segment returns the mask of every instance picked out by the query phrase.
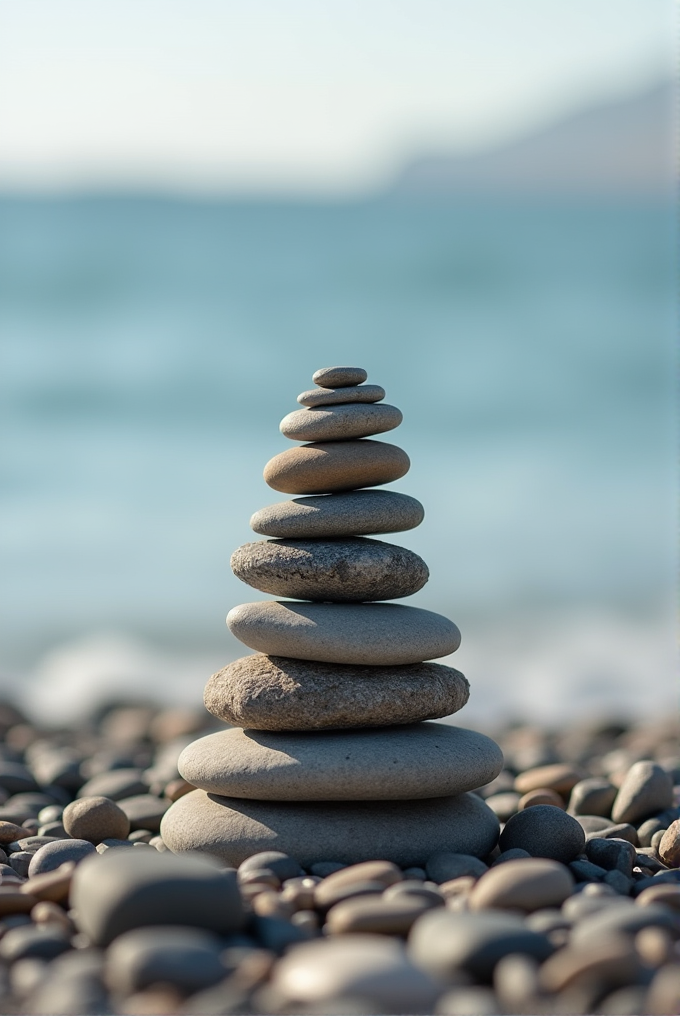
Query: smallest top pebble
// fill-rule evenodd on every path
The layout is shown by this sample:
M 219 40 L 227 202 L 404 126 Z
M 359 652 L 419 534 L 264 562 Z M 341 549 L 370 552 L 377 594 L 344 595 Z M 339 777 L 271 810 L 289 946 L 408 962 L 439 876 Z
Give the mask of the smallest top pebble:
M 314 373 L 312 379 L 314 383 L 320 386 L 331 388 L 348 387 L 358 385 L 367 380 L 367 373 L 363 368 L 336 366 L 334 367 L 321 368 Z

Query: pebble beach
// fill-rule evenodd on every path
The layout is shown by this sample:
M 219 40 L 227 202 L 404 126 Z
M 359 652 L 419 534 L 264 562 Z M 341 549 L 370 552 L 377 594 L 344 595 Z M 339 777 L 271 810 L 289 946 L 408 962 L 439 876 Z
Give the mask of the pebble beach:
M 462 636 L 452 620 L 432 611 L 389 601 L 413 595 L 428 581 L 429 567 L 416 553 L 373 537 L 417 527 L 425 514 L 416 497 L 378 488 L 403 478 L 411 464 L 404 450 L 375 437 L 398 427 L 403 417 L 360 367 L 321 368 L 279 427 L 285 438 L 303 443 L 274 456 L 263 468 L 268 486 L 296 498 L 258 509 L 250 527 L 265 539 L 243 545 L 232 554 L 232 571 L 247 586 L 282 599 L 240 603 L 226 616 L 230 632 L 253 652 L 221 669 L 205 685 L 204 709 L 112 700 L 75 727 L 49 728 L 5 701 L 0 717 L 0 1012 L 41 1014 L 458 1014 L 549 1013 L 668 1014 L 680 1012 L 680 726 L 674 716 L 640 722 L 612 719 L 550 729 L 513 722 L 482 732 L 458 723 L 475 682 L 439 660 L 456 652 Z

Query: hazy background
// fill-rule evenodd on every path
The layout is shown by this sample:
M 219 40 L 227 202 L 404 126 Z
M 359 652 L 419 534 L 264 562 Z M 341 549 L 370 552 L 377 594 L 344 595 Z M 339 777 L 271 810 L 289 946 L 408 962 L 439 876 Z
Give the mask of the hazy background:
M 277 427 L 319 366 L 361 364 L 406 416 L 392 439 L 410 454 L 413 468 L 395 488 L 419 497 L 427 511 L 420 530 L 388 537 L 423 554 L 432 580 L 411 602 L 453 616 L 464 636 L 454 662 L 471 680 L 472 694 L 462 722 L 521 715 L 547 720 L 674 709 L 675 441 L 674 14 L 664 0 L 241 0 L 0 0 L 0 322 L 2 686 L 53 719 L 74 715 L 100 696 L 124 693 L 198 701 L 209 673 L 245 651 L 224 628 L 224 615 L 235 603 L 263 597 L 230 575 L 230 551 L 250 539 L 249 514 L 280 497 L 261 480 L 262 466 L 287 445 Z

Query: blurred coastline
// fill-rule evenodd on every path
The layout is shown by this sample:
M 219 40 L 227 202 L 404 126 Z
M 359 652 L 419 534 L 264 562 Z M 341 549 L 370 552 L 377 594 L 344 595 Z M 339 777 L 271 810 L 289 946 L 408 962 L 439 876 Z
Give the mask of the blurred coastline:
M 0 393 L 5 440 L 2 454 L 2 679 L 6 689 L 22 688 L 29 708 L 64 716 L 112 684 L 131 695 L 141 686 L 173 701 L 197 701 L 208 672 L 243 653 L 224 628 L 223 615 L 238 601 L 262 598 L 230 575 L 230 551 L 252 538 L 247 520 L 255 509 L 280 498 L 261 481 L 262 466 L 286 444 L 276 428 L 318 366 L 356 361 L 404 412 L 404 425 L 391 437 L 411 455 L 412 470 L 396 487 L 423 500 L 427 516 L 420 530 L 389 537 L 423 554 L 432 580 L 412 602 L 452 616 L 463 632 L 463 645 L 453 661 L 471 680 L 470 718 L 502 712 L 547 720 L 582 712 L 657 712 L 674 707 L 675 440 L 674 435 L 674 199 L 663 167 L 648 186 L 544 189 L 448 186 L 441 159 L 437 186 L 413 186 L 413 172 L 383 194 L 335 201 L 93 194 L 0 196 L 0 318 L 4 349 Z M 658 143 L 669 144 L 671 129 L 664 119 Z

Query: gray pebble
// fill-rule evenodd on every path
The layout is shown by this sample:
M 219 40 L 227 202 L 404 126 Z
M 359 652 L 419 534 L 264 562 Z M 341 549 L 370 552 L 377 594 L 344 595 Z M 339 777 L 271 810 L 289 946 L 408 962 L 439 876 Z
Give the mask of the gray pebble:
M 28 873 L 30 877 L 52 871 L 69 861 L 73 861 L 78 864 L 91 854 L 96 854 L 95 846 L 91 842 L 80 839 L 65 839 L 49 843 L 41 847 L 33 854 Z
M 613 838 L 593 838 L 586 843 L 585 852 L 590 861 L 608 871 L 616 869 L 623 873 L 626 877 L 630 877 L 636 862 L 636 848 L 626 840 Z
M 634 882 L 633 878 L 627 876 L 618 869 L 614 869 L 607 872 L 603 879 L 604 883 L 612 887 L 617 894 L 624 896 L 630 895 Z
M 472 855 L 456 853 L 444 850 L 431 854 L 426 863 L 425 868 L 428 878 L 434 882 L 440 884 L 459 877 L 469 875 L 480 877 L 489 869 L 485 863 Z
M 9 864 L 13 871 L 22 878 L 28 878 L 29 867 L 34 855 L 33 852 L 25 851 L 14 851 L 9 858 Z
M 493 794 L 485 798 L 487 804 L 502 822 L 507 821 L 511 816 L 517 812 L 521 795 L 514 791 L 508 791 L 500 793 Z
M 320 877 L 322 879 L 335 872 L 347 867 L 347 864 L 334 861 L 317 861 L 308 866 L 311 875 Z
M 150 794 L 144 794 L 118 800 L 118 805 L 129 821 L 131 830 L 143 829 L 155 832 L 159 832 L 161 820 L 170 805 L 169 801 L 155 797 Z
M 291 440 L 310 442 L 341 441 L 369 437 L 395 429 L 402 422 L 403 416 L 398 408 L 385 403 L 342 403 L 336 405 L 299 409 L 288 414 L 281 422 L 279 428 L 282 434 Z
M 385 391 L 380 385 L 363 385 L 347 386 L 340 388 L 319 387 L 302 393 L 296 398 L 299 404 L 309 407 L 333 405 L 340 403 L 373 403 L 380 402 L 385 396 Z
M 367 373 L 364 369 L 356 367 L 338 366 L 317 369 L 311 378 L 316 385 L 326 388 L 339 388 L 359 385 L 367 380 Z
M 637 831 L 640 847 L 650 847 L 653 835 L 659 831 L 663 833 L 669 824 L 657 816 L 647 820 L 638 827 Z
M 659 765 L 649 760 L 644 760 L 635 763 L 628 771 L 618 792 L 611 811 L 611 816 L 614 823 L 639 823 L 660 811 L 673 805 L 673 784 L 670 775 Z
M 49 960 L 65 952 L 71 948 L 69 938 L 63 930 L 52 927 L 31 924 L 13 928 L 7 931 L 0 940 L 0 959 L 8 963 L 13 963 L 26 958 L 36 958 Z
M 581 815 L 574 816 L 587 834 L 598 832 L 611 826 L 611 821 L 601 816 Z
M 423 521 L 424 507 L 413 497 L 392 491 L 370 490 L 357 490 L 332 494 L 301 497 L 267 506 L 254 513 L 250 520 L 250 527 L 259 534 L 272 537 L 300 539 L 345 537 L 396 532 L 413 529 Z
M 132 850 L 113 850 L 85 861 L 74 872 L 70 900 L 78 916 L 79 927 L 98 945 L 105 946 L 118 936 L 141 925 L 179 925 L 202 928 L 223 935 L 239 931 L 245 920 L 235 872 L 221 870 L 207 860 L 191 857 L 178 857 L 168 852 L 160 853 L 152 849 Z
M 265 868 L 269 869 L 278 877 L 281 882 L 300 876 L 304 874 L 298 862 L 287 854 L 280 851 L 262 851 L 247 858 L 239 867 L 239 873 Z
M 617 788 L 607 780 L 595 777 L 582 779 L 573 787 L 569 798 L 568 811 L 574 815 L 594 815 L 609 818 L 612 805 L 617 794 Z
M 116 992 L 129 994 L 159 983 L 170 984 L 188 993 L 209 987 L 224 979 L 227 972 L 220 959 L 223 943 L 217 935 L 194 927 L 165 926 L 152 928 L 142 927 L 123 933 L 110 945 L 106 953 L 106 982 Z
M 357 602 L 394 599 L 412 595 L 424 586 L 430 574 L 424 561 L 413 552 L 396 545 L 362 537 L 327 540 L 274 540 L 245 543 L 231 555 L 230 565 L 237 578 L 255 588 L 272 595 L 312 601 Z
M 633 935 L 645 927 L 654 926 L 671 929 L 675 927 L 675 917 L 670 909 L 660 904 L 651 904 L 646 907 L 639 907 L 634 904 L 625 908 L 609 906 L 578 921 L 573 927 L 571 941 L 578 946 L 595 944 L 610 936 Z M 619 899 L 626 899 L 622 895 Z
M 142 778 L 143 770 L 135 768 L 115 769 L 97 774 L 85 783 L 78 792 L 77 797 L 103 796 L 115 801 L 146 793 L 148 789 Z
M 0 787 L 4 789 L 11 795 L 16 795 L 26 792 L 39 792 L 38 782 L 28 768 L 21 763 L 0 759 Z M 10 796 L 9 802 L 5 805 L 10 808 L 17 805 Z
M 491 868 L 511 860 L 516 860 L 522 858 L 526 858 L 531 856 L 528 851 L 522 848 L 513 848 L 500 852 L 492 861 Z
M 626 840 L 635 846 L 640 845 L 635 827 L 627 823 L 621 823 L 616 825 L 609 825 L 604 828 L 593 833 L 587 834 L 587 839 L 597 838 L 608 839 L 622 839 Z
M 502 851 L 515 847 L 520 847 L 528 851 L 532 856 L 550 858 L 566 864 L 575 859 L 583 851 L 585 844 L 585 833 L 578 822 L 561 809 L 550 805 L 536 805 L 522 811 L 511 817 L 505 826 L 498 842 Z
M 84 839 L 95 844 L 110 838 L 126 839 L 130 829 L 130 821 L 122 809 L 112 800 L 103 796 L 82 797 L 67 805 L 63 814 L 63 824 L 69 836 L 80 839 Z

